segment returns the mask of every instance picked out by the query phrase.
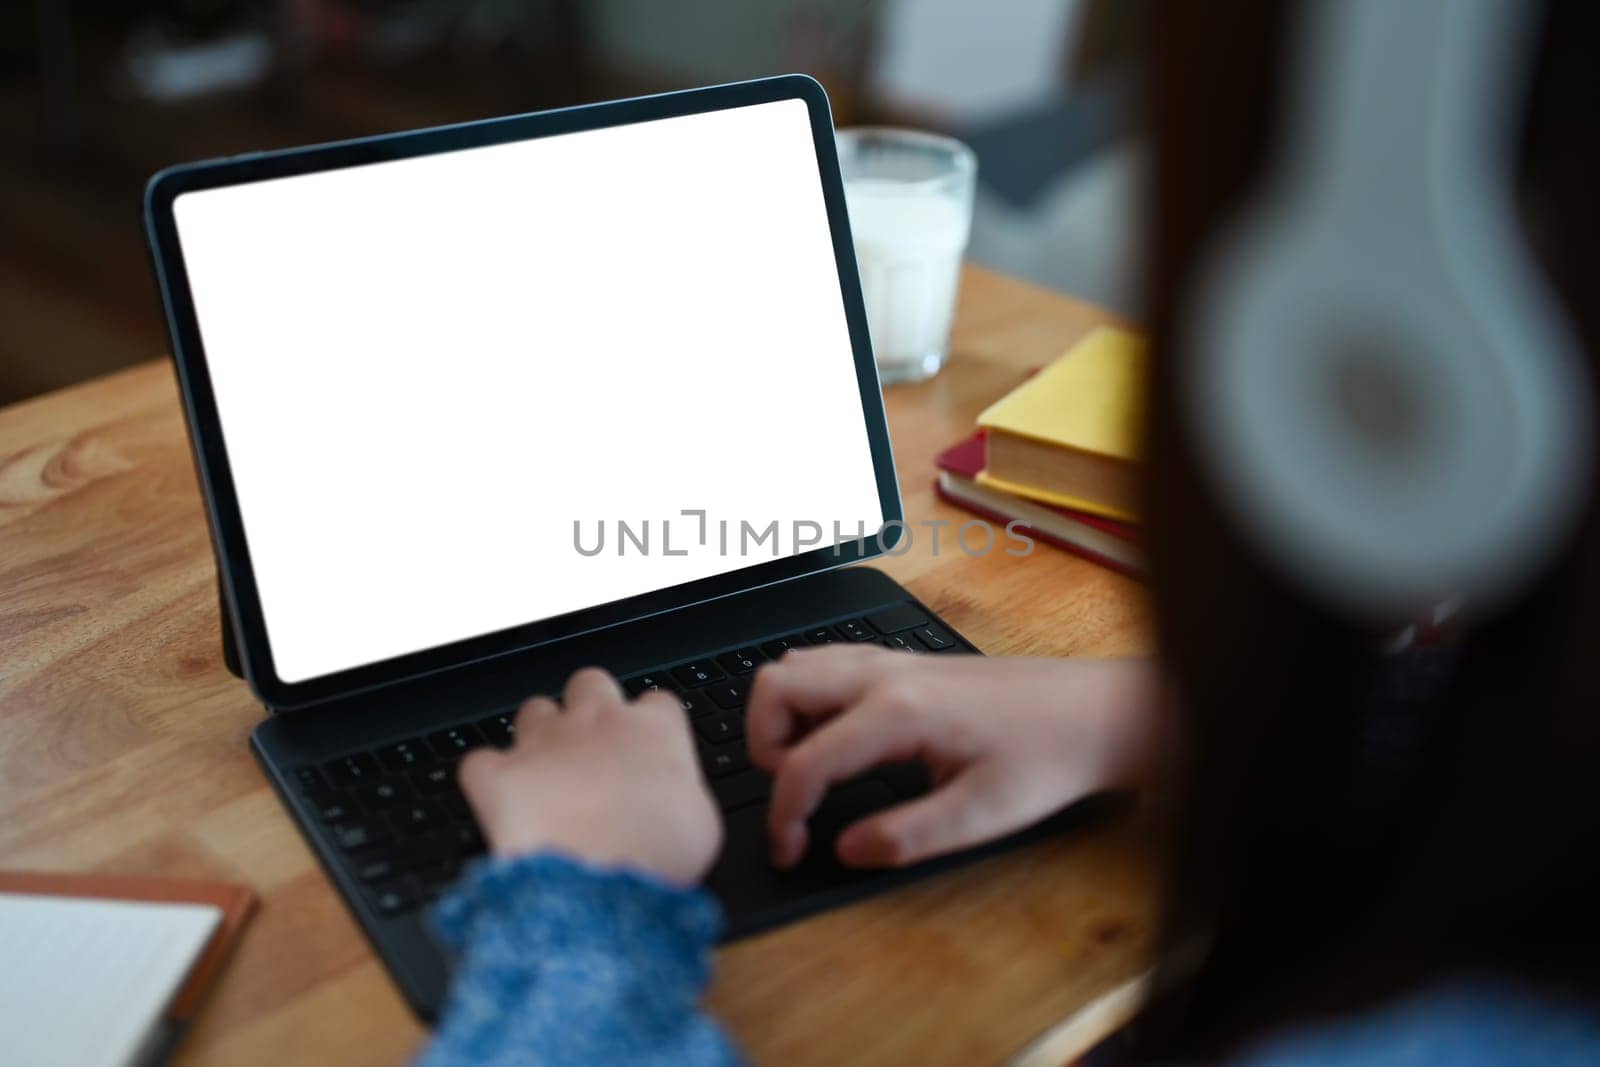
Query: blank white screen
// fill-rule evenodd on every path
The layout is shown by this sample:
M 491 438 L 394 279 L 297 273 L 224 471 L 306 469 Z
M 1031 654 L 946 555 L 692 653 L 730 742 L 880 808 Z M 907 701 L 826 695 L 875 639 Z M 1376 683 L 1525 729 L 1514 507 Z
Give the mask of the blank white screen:
M 778 524 L 787 556 L 795 521 L 873 532 L 883 523 L 806 106 L 794 100 L 183 194 L 173 208 L 278 677 L 291 683 L 751 565 L 773 557 L 771 542 L 719 551 L 716 523 Z M 616 520 L 653 525 L 651 553 L 618 552 Z M 574 520 L 592 549 L 601 521 L 608 527 L 605 552 L 588 558 L 574 548 Z M 699 529 L 680 510 L 704 509 L 712 526 L 706 547 L 684 536 Z M 660 553 L 661 521 L 672 522 L 674 557 Z

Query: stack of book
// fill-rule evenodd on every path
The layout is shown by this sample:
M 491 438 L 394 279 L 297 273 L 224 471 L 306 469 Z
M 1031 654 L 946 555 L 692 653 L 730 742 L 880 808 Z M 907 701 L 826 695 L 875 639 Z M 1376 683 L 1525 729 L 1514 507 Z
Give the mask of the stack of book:
M 1019 523 L 1017 530 L 1135 577 L 1143 577 L 1147 566 L 1140 544 L 1138 505 L 1147 358 L 1144 340 L 1126 331 L 1102 326 L 979 415 L 976 433 L 940 454 L 937 489 L 942 497 L 997 524 Z

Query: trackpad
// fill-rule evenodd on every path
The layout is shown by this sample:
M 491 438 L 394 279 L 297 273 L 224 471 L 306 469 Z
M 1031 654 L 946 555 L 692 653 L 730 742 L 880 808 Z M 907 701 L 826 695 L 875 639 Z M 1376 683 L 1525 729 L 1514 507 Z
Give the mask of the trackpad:
M 843 784 L 832 789 L 809 821 L 809 842 L 807 853 L 800 866 L 836 868 L 841 867 L 835 856 L 835 843 L 839 835 L 849 826 L 875 812 L 893 805 L 900 799 L 886 784 L 877 780 L 869 779 Z
M 884 782 L 866 778 L 834 787 L 809 822 L 810 840 L 805 858 L 791 871 L 779 871 L 771 865 L 765 805 L 742 808 L 727 815 L 725 846 L 722 856 L 708 878 L 707 886 L 722 902 L 734 931 L 740 931 L 750 919 L 780 921 L 816 908 L 800 902 L 859 881 L 880 876 L 882 872 L 845 868 L 834 858 L 834 842 L 843 829 L 863 817 L 904 799 Z

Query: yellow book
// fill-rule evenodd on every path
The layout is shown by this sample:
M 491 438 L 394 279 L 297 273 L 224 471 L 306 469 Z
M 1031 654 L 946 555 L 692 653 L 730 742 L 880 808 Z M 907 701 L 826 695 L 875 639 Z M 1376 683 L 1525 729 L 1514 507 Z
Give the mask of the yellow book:
M 1148 357 L 1144 340 L 1133 332 L 1101 326 L 980 415 L 977 425 L 987 431 L 986 466 L 977 481 L 1000 491 L 1126 521 L 1137 521 L 1139 470 L 1143 440 Z

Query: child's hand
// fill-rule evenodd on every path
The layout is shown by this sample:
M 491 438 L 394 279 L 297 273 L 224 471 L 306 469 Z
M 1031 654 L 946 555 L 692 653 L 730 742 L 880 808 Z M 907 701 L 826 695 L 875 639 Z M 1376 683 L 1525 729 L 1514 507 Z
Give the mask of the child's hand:
M 1145 660 L 996 659 L 953 655 L 920 656 L 868 646 L 837 646 L 789 653 L 757 674 L 749 706 L 747 733 L 752 761 L 776 775 L 769 818 L 773 863 L 786 868 L 801 859 L 807 846 L 806 821 L 830 786 L 886 762 L 918 760 L 931 767 L 937 784 L 930 794 L 859 820 L 840 835 L 835 849 L 842 863 L 867 866 L 901 865 L 982 843 L 1033 823 L 1091 792 L 1137 782 L 1163 747 L 1155 665 Z
M 550 698 L 534 697 L 522 706 L 516 719 L 515 746 L 505 751 L 480 749 L 463 758 L 459 781 L 494 853 L 517 855 L 549 849 L 598 865 L 635 867 L 677 884 L 694 884 L 703 877 L 720 849 L 722 827 L 701 773 L 685 716 L 673 695 L 652 691 L 630 703 L 612 677 L 595 667 L 573 673 L 559 706 Z

